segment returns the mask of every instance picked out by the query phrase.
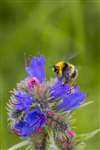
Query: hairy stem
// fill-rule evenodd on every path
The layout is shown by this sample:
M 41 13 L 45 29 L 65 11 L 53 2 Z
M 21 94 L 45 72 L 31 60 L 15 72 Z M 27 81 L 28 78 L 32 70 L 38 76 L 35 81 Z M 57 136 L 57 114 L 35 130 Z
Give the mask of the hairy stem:
M 27 141 L 24 141 L 15 145 L 8 149 L 9 150 L 15 150 L 24 146 L 28 145 L 29 143 L 28 139 Z

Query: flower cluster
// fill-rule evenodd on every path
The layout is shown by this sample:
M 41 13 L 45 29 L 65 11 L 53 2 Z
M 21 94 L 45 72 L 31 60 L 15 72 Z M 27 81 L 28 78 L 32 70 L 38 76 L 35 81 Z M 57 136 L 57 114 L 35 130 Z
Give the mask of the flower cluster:
M 52 79 L 49 81 L 46 80 L 45 64 L 46 64 L 44 56 L 41 55 L 40 57 L 33 57 L 33 58 L 25 69 L 28 75 L 27 76 L 24 80 L 17 84 L 17 88 L 12 91 L 11 92 L 11 96 L 10 101 L 8 105 L 9 109 L 8 113 L 11 127 L 11 130 L 20 137 L 25 138 L 25 139 L 29 138 L 33 139 L 35 135 L 41 135 L 40 132 L 47 135 L 48 134 L 46 129 L 48 128 L 53 129 L 53 131 L 57 134 L 54 134 L 54 138 L 56 143 L 61 146 L 61 148 L 69 150 L 73 148 L 74 147 L 74 143 L 75 133 L 72 129 L 68 117 L 66 118 L 63 117 L 62 113 L 68 114 L 79 107 L 85 102 L 86 94 L 83 92 L 81 92 L 79 86 L 75 85 L 63 84 L 61 80 L 58 79 L 60 78 Z M 35 140 L 38 144 L 38 147 L 40 144 L 40 149 L 46 149 L 44 148 L 43 148 L 42 144 L 38 143 L 35 138 Z

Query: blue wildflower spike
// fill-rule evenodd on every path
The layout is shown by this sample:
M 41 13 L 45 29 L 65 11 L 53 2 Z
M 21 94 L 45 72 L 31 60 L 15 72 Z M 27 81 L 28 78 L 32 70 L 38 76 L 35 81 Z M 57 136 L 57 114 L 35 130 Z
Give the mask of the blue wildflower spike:
M 26 71 L 30 77 L 37 77 L 35 78 L 39 79 L 40 82 L 42 82 L 46 79 L 45 70 L 45 60 L 44 56 L 41 55 L 40 57 L 33 57 L 33 58 L 30 63 L 28 67 L 27 65 L 26 69 L 25 67 Z
M 45 66 L 45 60 L 44 56 L 41 55 L 40 57 L 33 57 L 29 65 L 25 68 L 28 75 L 25 79 L 18 84 L 16 90 L 13 90 L 10 101 L 8 105 L 8 114 L 12 131 L 20 137 L 22 138 L 26 138 L 31 139 L 34 144 L 36 148 L 40 150 L 41 149 L 45 150 L 46 149 L 44 141 L 48 140 L 46 139 L 44 140 L 45 135 L 49 137 L 49 133 L 47 130 L 50 128 L 54 133 L 54 138 L 55 142 L 58 142 L 58 146 L 60 145 L 61 148 L 65 150 L 73 149 L 75 145 L 74 141 L 75 139 L 76 134 L 75 133 L 71 128 L 70 122 L 69 118 L 63 118 L 62 114 L 64 114 L 68 113 L 68 117 L 69 116 L 69 112 L 74 110 L 78 108 L 84 103 L 86 98 L 86 94 L 80 91 L 80 90 L 79 86 L 71 85 L 68 83 L 63 84 L 62 79 L 58 78 L 55 80 L 46 81 Z M 40 136 L 39 140 L 35 137 L 38 135 Z M 65 111 L 64 113 L 60 111 Z

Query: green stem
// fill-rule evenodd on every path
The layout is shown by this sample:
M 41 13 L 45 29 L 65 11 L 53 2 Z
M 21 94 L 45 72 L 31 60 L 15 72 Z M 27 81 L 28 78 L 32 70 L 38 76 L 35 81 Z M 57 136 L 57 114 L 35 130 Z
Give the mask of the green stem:
M 29 143 L 28 139 L 27 141 L 24 141 L 15 145 L 8 149 L 9 150 L 15 150 L 24 146 L 28 145 Z

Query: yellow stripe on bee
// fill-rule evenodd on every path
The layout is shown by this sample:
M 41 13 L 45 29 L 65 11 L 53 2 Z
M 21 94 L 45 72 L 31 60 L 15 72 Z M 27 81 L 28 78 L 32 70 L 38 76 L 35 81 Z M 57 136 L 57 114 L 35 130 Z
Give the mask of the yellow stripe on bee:
M 64 61 L 61 61 L 57 63 L 56 66 L 60 66 L 64 65 Z
M 64 61 L 61 61 L 57 63 L 56 66 L 58 67 L 59 75 L 62 76 L 62 72 L 64 65 Z

